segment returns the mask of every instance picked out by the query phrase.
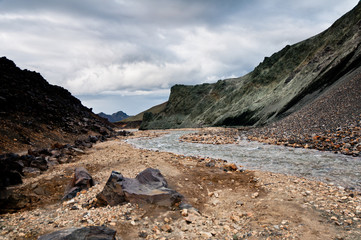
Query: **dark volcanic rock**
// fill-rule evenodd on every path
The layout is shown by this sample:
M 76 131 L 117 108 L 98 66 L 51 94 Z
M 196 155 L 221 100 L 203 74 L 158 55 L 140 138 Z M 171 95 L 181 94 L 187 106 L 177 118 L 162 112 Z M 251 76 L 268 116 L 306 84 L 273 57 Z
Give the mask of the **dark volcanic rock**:
M 46 171 L 48 168 L 48 164 L 47 160 L 43 157 L 36 157 L 32 162 L 31 160 L 30 167 L 41 169 L 39 170 L 43 171 Z
M 0 96 L 0 133 L 2 137 L 0 144 L 0 153 L 5 152 L 13 152 L 15 147 L 25 151 L 31 146 L 36 148 L 47 147 L 58 142 L 58 148 L 62 146 L 61 142 L 72 142 L 82 135 L 89 135 L 93 131 L 107 136 L 113 134 L 111 123 L 95 114 L 89 109 L 82 105 L 78 99 L 71 95 L 69 91 L 61 87 L 50 84 L 38 73 L 27 70 L 22 70 L 15 65 L 12 61 L 4 57 L 0 57 L 0 77 L 1 81 Z
M 108 204 L 112 206 L 125 203 L 125 202 L 144 203 L 148 203 L 170 207 L 181 202 L 183 198 L 183 196 L 174 190 L 170 189 L 165 179 L 158 169 L 147 168 L 147 169 L 138 174 L 135 179 L 125 178 L 118 172 L 113 171 L 102 192 L 97 195 L 100 204 Z
M 18 161 L 20 157 L 16 154 L 3 154 L 5 155 L 0 155 L 0 187 L 5 187 L 22 183 L 23 167 L 21 163 L 17 162 Z
M 90 227 L 77 228 L 73 228 L 65 229 L 50 233 L 39 237 L 38 240 L 113 240 L 117 239 L 115 237 L 116 231 L 106 227 L 102 226 L 88 226 Z
M 92 177 L 85 168 L 81 167 L 79 167 L 75 169 L 75 171 L 74 176 L 72 180 L 69 184 L 67 188 L 67 190 L 63 198 L 63 200 L 74 198 L 79 191 L 85 190 L 95 185 L 95 183 Z
M 124 177 L 119 172 L 113 171 L 112 172 L 102 192 L 97 195 L 97 198 L 102 205 L 108 205 L 112 206 L 124 203 L 126 202 L 125 195 L 123 191 L 122 184 Z
M 84 154 L 84 151 L 69 144 L 64 145 L 54 144 L 53 149 L 46 149 L 32 150 L 28 151 L 28 154 L 20 156 L 17 154 L 12 153 L 0 155 L 0 213 L 3 213 L 17 211 L 32 204 L 31 196 L 20 195 L 15 192 L 17 191 L 10 191 L 9 186 L 22 183 L 22 176 L 29 177 L 34 177 L 39 175 L 43 172 L 55 165 L 72 162 L 77 154 Z M 74 178 L 68 187 L 64 199 L 68 199 L 74 197 L 77 193 L 94 185 L 95 184 L 92 178 L 86 170 L 82 168 L 78 168 L 75 172 Z M 95 139 L 107 139 L 103 136 L 89 136 L 86 140 L 80 140 L 81 144 L 92 141 L 96 143 Z M 47 191 L 41 185 L 32 191 L 38 195 L 47 195 Z

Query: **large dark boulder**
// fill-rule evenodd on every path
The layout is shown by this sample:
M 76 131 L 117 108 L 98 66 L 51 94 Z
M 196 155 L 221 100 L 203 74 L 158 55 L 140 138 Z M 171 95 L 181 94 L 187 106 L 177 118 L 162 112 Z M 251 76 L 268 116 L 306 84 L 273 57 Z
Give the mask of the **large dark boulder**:
M 36 157 L 32 162 L 31 160 L 30 167 L 41 169 L 39 170 L 43 171 L 46 171 L 48 168 L 48 161 L 43 157 Z
M 108 205 L 113 206 L 121 204 L 126 202 L 125 196 L 122 185 L 124 178 L 119 172 L 113 171 L 112 172 L 105 186 L 104 187 L 102 192 L 97 195 L 97 199 L 101 205 Z
M 82 167 L 79 167 L 75 169 L 74 177 L 73 178 L 69 184 L 63 198 L 63 200 L 67 200 L 75 197 L 77 193 L 83 190 L 86 190 L 91 187 L 95 185 L 95 183 L 92 177 L 86 169 Z
M 125 178 L 119 172 L 113 171 L 102 192 L 98 194 L 97 198 L 99 203 L 102 205 L 110 205 L 112 206 L 129 202 L 138 203 L 149 203 L 169 207 L 173 206 L 181 202 L 183 198 L 183 196 L 174 190 L 170 189 L 165 179 L 158 169 L 148 168 L 147 169 L 138 174 L 135 179 Z
M 19 155 L 11 153 L 10 154 L 6 154 L 0 155 L 0 187 L 6 187 L 11 185 L 22 184 L 23 167 L 22 163 L 19 160 Z
M 38 240 L 115 240 L 116 238 L 115 236 L 116 232 L 115 230 L 102 226 L 88 226 L 90 227 L 77 228 L 73 228 L 65 229 L 50 233 L 39 237 Z

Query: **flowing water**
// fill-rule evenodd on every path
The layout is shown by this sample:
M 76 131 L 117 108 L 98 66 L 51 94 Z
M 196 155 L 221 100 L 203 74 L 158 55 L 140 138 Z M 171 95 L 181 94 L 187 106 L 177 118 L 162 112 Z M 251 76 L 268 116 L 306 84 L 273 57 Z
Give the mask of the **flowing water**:
M 245 169 L 269 171 L 279 173 L 304 177 L 355 189 L 361 192 L 361 157 L 353 157 L 321 151 L 264 144 L 262 143 L 243 140 L 238 144 L 214 145 L 183 142 L 179 142 L 179 137 L 190 132 L 188 131 L 173 131 L 168 134 L 155 138 L 144 138 L 130 139 L 127 141 L 136 147 L 165 152 L 171 152 L 188 156 L 193 156 L 208 157 L 225 160 L 238 165 L 242 165 Z

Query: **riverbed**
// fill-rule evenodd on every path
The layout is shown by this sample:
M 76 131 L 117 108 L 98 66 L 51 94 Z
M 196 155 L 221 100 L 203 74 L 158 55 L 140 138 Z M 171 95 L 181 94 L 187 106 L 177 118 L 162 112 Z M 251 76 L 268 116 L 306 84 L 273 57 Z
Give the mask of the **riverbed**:
M 167 134 L 156 138 L 142 138 L 128 139 L 127 141 L 136 147 L 141 148 L 166 152 L 170 152 L 190 156 L 194 156 L 207 157 L 226 160 L 241 166 L 245 169 L 267 171 L 308 178 L 308 179 L 317 180 L 361 191 L 361 157 L 354 157 L 315 150 L 296 148 L 265 144 L 244 139 L 237 144 L 225 144 L 219 145 L 183 142 L 179 141 L 179 137 L 185 134 L 191 133 L 191 131 L 172 131 Z

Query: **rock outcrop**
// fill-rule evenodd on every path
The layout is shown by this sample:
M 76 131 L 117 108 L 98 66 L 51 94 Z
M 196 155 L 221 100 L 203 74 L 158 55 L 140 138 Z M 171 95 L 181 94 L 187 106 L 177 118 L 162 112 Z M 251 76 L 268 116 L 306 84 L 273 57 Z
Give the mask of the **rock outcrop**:
M 0 77 L 1 81 L 0 96 L 0 154 L 10 152 L 27 150 L 30 148 L 41 148 L 48 147 L 55 142 L 69 143 L 80 137 L 100 134 L 105 135 L 112 132 L 112 124 L 95 114 L 89 109 L 82 105 L 78 99 L 71 95 L 69 91 L 59 86 L 50 85 L 39 73 L 27 70 L 22 70 L 16 66 L 14 62 L 4 57 L 0 58 Z
M 240 126 L 263 125 L 280 119 L 298 110 L 312 102 L 327 91 L 330 87 L 336 84 L 344 76 L 352 72 L 361 65 L 361 2 L 356 7 L 338 20 L 327 30 L 306 40 L 284 48 L 270 57 L 266 57 L 253 71 L 243 77 L 218 81 L 217 83 L 192 86 L 177 85 L 172 87 L 168 103 L 163 111 L 157 114 L 145 115 L 140 129 L 175 128 L 209 126 Z
M 75 168 L 74 176 L 72 180 L 69 184 L 63 198 L 63 200 L 67 200 L 75 197 L 77 193 L 83 191 L 81 190 L 86 190 L 95 185 L 95 183 L 92 177 L 86 169 L 82 167 L 79 167 Z
M 14 153 L 0 154 L 0 213 L 16 211 L 25 207 L 24 202 L 28 202 L 25 196 L 11 195 L 11 191 L 9 191 L 9 186 L 21 184 L 23 177 L 35 177 L 52 167 L 59 164 L 69 163 L 75 161 L 77 155 L 85 154 L 86 149 L 91 148 L 93 144 L 99 141 L 105 141 L 108 137 L 115 136 L 113 135 L 100 135 L 96 136 L 89 136 L 84 139 L 79 139 L 75 141 L 74 145 L 66 144 L 54 143 L 51 148 L 36 149 L 36 150 L 29 149 L 27 154 L 20 155 Z M 71 183 L 65 191 L 64 200 L 74 197 L 79 191 L 89 188 L 95 184 L 89 173 L 83 168 L 77 168 L 75 171 L 75 175 Z M 116 134 L 122 136 L 126 136 L 132 133 L 125 131 L 121 131 Z
M 127 202 L 138 203 L 149 203 L 161 206 L 171 207 L 181 203 L 183 196 L 174 190 L 170 189 L 165 179 L 158 169 L 147 168 L 136 176 L 134 179 L 124 177 L 119 172 L 113 171 L 102 192 L 98 194 L 97 198 L 100 204 L 113 206 L 126 203 Z

